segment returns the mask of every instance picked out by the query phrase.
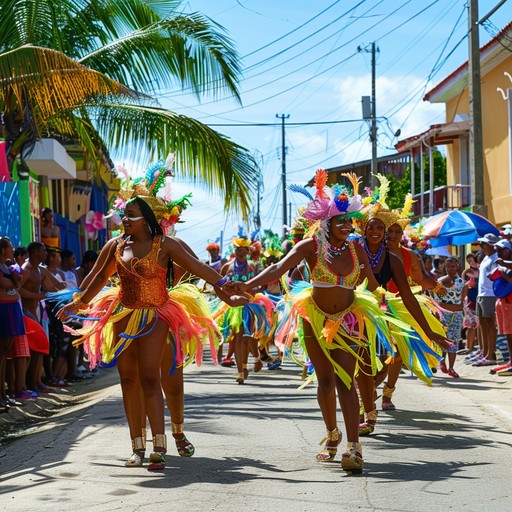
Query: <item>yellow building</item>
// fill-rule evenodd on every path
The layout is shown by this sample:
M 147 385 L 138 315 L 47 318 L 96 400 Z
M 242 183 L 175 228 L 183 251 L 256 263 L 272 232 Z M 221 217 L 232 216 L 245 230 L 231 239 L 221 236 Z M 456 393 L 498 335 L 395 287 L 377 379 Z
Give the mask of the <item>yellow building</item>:
M 484 163 L 484 202 L 487 209 L 487 218 L 498 226 L 511 222 L 512 218 L 512 149 L 511 142 L 512 118 L 512 23 L 509 23 L 499 34 L 480 49 L 483 147 Z M 436 208 L 431 214 L 443 209 L 471 207 L 470 193 L 471 171 L 469 164 L 469 117 L 468 62 L 465 62 L 425 95 L 424 100 L 434 103 L 446 103 L 446 124 L 432 126 L 424 133 L 399 142 L 396 146 L 399 152 L 410 152 L 413 156 L 435 145 L 446 145 L 447 165 L 447 186 L 443 194 L 442 207 Z M 428 182 L 423 190 L 424 204 L 432 205 Z

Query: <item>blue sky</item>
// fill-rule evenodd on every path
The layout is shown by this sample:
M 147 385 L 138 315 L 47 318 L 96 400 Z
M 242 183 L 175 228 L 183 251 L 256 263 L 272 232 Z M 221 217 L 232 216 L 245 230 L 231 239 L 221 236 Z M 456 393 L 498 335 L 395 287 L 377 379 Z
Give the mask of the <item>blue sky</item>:
M 204 13 L 225 28 L 242 58 L 243 73 L 240 85 L 242 106 L 230 98 L 216 99 L 207 96 L 200 101 L 183 91 L 165 91 L 159 99 L 164 107 L 193 117 L 227 135 L 253 153 L 261 163 L 264 185 L 261 197 L 261 214 L 263 227 L 282 233 L 281 170 L 281 122 L 275 114 L 290 115 L 286 132 L 288 183 L 304 184 L 318 167 L 329 167 L 372 158 L 367 123 L 361 120 L 361 96 L 371 96 L 371 55 L 368 51 L 357 52 L 358 47 L 367 49 L 374 40 L 378 48 L 376 72 L 377 116 L 383 118 L 378 125 L 378 156 L 394 153 L 394 132 L 400 127 L 402 139 L 421 132 L 434 123 L 444 122 L 444 111 L 441 105 L 430 105 L 422 100 L 424 93 L 443 79 L 467 59 L 467 6 L 465 0 L 255 0 L 188 0 L 183 3 L 184 11 Z M 190 244 L 200 257 L 206 257 L 205 245 L 223 232 L 226 246 L 242 221 L 236 214 L 224 215 L 221 208 L 222 200 L 176 177 L 174 185 L 175 196 L 193 191 L 192 207 L 183 214 L 184 223 L 178 226 L 177 235 Z M 480 44 L 484 44 L 512 19 L 512 1 L 507 1 L 480 30 Z M 498 0 L 479 0 L 480 19 L 498 4 Z M 288 192 L 288 201 L 292 203 L 292 211 L 306 202 L 303 198 Z M 272 126 L 251 127 L 242 126 L 250 123 L 267 123 Z

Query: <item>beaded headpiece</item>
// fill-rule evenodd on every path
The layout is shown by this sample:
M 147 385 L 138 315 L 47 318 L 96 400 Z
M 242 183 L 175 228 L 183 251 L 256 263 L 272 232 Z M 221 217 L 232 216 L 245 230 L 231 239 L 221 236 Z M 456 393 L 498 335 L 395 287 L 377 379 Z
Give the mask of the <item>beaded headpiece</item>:
M 173 226 L 180 221 L 181 214 L 190 204 L 190 198 L 192 194 L 188 194 L 177 200 L 173 201 L 171 197 L 172 191 L 170 183 L 166 178 L 174 176 L 172 166 L 175 157 L 171 154 L 166 161 L 160 160 L 148 169 L 144 177 L 132 179 L 126 169 L 121 166 L 116 166 L 116 170 L 122 179 L 121 188 L 117 197 L 113 204 L 112 216 L 119 224 L 127 203 L 136 198 L 144 201 L 152 210 L 164 233 L 169 234 L 173 231 Z

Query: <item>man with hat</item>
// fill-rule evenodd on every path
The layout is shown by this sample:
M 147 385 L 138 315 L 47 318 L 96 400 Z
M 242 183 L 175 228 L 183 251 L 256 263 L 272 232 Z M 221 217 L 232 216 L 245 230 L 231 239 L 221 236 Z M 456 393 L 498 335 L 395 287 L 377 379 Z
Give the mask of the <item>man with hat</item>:
M 502 283 L 500 294 L 496 287 L 497 281 L 494 282 L 494 290 L 498 297 L 496 301 L 496 321 L 498 328 L 498 333 L 507 336 L 507 342 L 509 353 L 512 354 L 512 271 L 506 268 L 512 259 L 512 246 L 509 240 L 503 239 L 497 242 L 494 247 L 496 248 L 498 258 L 496 262 L 499 266 L 495 272 L 499 274 L 499 279 Z M 508 376 L 512 375 L 512 358 L 506 363 L 492 369 L 490 373 L 495 373 L 501 376 Z
M 495 246 L 500 239 L 495 234 L 487 233 L 478 240 L 485 256 L 482 261 L 479 269 L 478 292 L 476 308 L 477 316 L 479 317 L 480 327 L 481 355 L 473 363 L 474 366 L 486 366 L 496 364 L 495 356 L 496 338 L 496 297 L 493 290 L 493 286 L 490 276 L 496 267 L 496 260 L 498 256 L 496 252 Z

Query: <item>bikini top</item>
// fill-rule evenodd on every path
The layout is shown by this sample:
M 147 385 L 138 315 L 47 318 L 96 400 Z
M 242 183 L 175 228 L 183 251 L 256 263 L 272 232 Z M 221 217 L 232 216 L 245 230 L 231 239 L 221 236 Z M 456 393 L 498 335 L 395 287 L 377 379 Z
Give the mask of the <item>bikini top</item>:
M 312 286 L 317 287 L 333 287 L 337 286 L 350 289 L 354 289 L 359 279 L 360 271 L 360 267 L 355 246 L 353 242 L 347 242 L 347 247 L 352 260 L 352 269 L 347 275 L 340 275 L 333 272 L 325 258 L 325 247 L 322 241 L 315 237 L 317 261 L 311 271 Z
M 389 250 L 386 247 L 384 261 L 381 268 L 380 273 L 373 272 L 376 279 L 379 285 L 387 289 L 388 284 L 392 279 L 392 273 Z
M 166 288 L 166 281 L 167 269 L 162 267 L 158 263 L 158 257 L 162 236 L 154 236 L 150 252 L 145 256 L 141 258 L 134 257 L 128 262 L 122 261 L 122 256 L 127 240 L 121 241 L 116 250 L 116 267 L 120 282 L 120 288 L 119 299 L 122 305 L 131 309 L 153 308 L 161 306 L 170 299 Z

